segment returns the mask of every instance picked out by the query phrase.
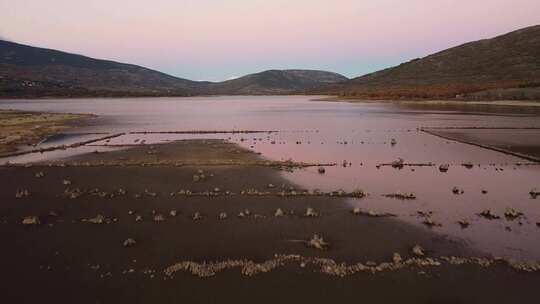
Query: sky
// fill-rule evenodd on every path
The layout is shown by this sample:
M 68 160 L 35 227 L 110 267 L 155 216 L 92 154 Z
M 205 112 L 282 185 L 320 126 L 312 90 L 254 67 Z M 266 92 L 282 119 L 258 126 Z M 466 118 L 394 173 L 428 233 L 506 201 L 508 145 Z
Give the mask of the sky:
M 0 37 L 16 42 L 66 51 L 98 58 L 136 64 L 155 69 L 180 77 L 196 80 L 219 81 L 269 69 L 303 68 L 328 70 L 340 73 L 348 77 L 355 77 L 470 41 L 492 37 L 527 26 L 540 24 L 540 0 L 227 0 L 0 0 Z

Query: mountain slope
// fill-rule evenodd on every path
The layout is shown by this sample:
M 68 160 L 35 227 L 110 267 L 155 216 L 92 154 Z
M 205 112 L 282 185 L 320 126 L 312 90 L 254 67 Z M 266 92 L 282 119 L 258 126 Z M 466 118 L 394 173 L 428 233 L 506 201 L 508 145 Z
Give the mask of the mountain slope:
M 211 83 L 205 90 L 210 94 L 235 95 L 258 95 L 281 94 L 289 94 L 295 92 L 300 92 L 323 85 L 341 82 L 348 80 L 347 78 L 339 74 L 330 72 L 314 70 L 269 70 L 263 72 L 247 75 L 246 76 L 218 83 Z
M 93 96 L 157 95 L 189 95 L 205 84 L 175 77 L 156 71 L 139 66 L 91 58 L 79 55 L 48 49 L 33 47 L 6 41 L 0 41 L 0 96 Z
M 347 80 L 344 76 L 330 72 L 306 70 L 272 70 L 246 76 L 233 80 L 215 83 L 193 81 L 175 77 L 139 66 L 92 58 L 49 49 L 39 48 L 0 40 L 0 97 L 46 97 L 50 96 L 63 97 L 106 96 L 181 96 L 204 95 L 242 95 L 249 94 L 260 95 L 293 93 L 320 86 Z
M 342 84 L 321 88 L 318 92 L 360 97 L 383 98 L 435 98 L 440 97 L 447 98 L 462 97 L 473 92 L 479 92 L 500 89 L 531 87 L 540 86 L 540 26 L 532 26 L 497 37 L 464 44 L 420 59 L 415 59 L 401 65 L 356 78 Z

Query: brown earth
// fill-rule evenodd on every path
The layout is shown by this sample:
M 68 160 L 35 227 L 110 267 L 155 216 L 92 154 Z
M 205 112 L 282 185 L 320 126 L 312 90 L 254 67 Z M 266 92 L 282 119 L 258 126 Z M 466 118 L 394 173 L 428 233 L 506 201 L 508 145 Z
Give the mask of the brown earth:
M 56 113 L 46 113 L 0 110 L 0 157 L 3 153 L 17 151 L 17 146 L 24 145 L 35 145 L 45 138 L 68 128 L 74 127 L 78 123 L 84 118 L 89 118 L 93 117 L 92 115 L 82 114 Z
M 169 276 L 163 273 L 167 267 L 186 261 L 202 262 L 235 259 L 261 263 L 275 258 L 274 254 L 298 254 L 305 258 L 320 257 L 348 263 L 372 261 L 376 264 L 392 260 L 393 254 L 398 252 L 405 259 L 412 257 L 411 248 L 416 244 L 423 246 L 430 258 L 444 255 L 481 256 L 485 254 L 473 251 L 458 240 L 453 240 L 427 229 L 416 228 L 391 218 L 353 215 L 346 200 L 338 197 L 314 196 L 241 195 L 241 190 L 256 189 L 273 193 L 294 187 L 299 194 L 303 190 L 284 179 L 275 168 L 245 165 L 225 166 L 83 166 L 52 167 L 43 164 L 23 167 L 0 166 L 0 238 L 3 244 L 0 256 L 2 299 L 7 302 L 27 303 L 39 301 L 62 303 L 107 303 L 111 302 L 156 303 L 174 302 L 205 303 L 348 302 L 360 299 L 371 303 L 395 301 L 406 303 L 499 303 L 511 301 L 530 301 L 536 298 L 535 287 L 540 281 L 538 274 L 520 272 L 499 263 L 484 268 L 476 264 L 414 267 L 372 273 L 368 271 L 342 277 L 331 276 L 315 264 L 302 265 L 293 262 L 254 276 L 246 276 L 238 269 L 225 270 L 207 278 L 181 271 Z M 90 155 L 69 161 L 109 162 L 137 160 L 149 162 L 162 159 L 206 163 L 233 158 L 247 163 L 260 157 L 224 141 L 191 140 Z M 315 234 L 321 234 L 330 245 L 326 250 L 311 249 L 299 240 L 309 240 Z M 218 196 L 170 194 L 183 189 L 195 192 L 213 191 L 218 186 Z M 23 217 L 39 216 L 40 225 L 22 225 Z M 64 197 L 66 188 L 80 190 L 82 195 L 72 199 Z M 94 218 L 99 214 L 104 216 L 104 224 L 93 224 L 82 219 Z M 307 208 L 314 208 L 321 216 L 310 218 L 303 216 Z M 27 197 L 15 199 L 16 191 L 25 189 L 31 194 Z M 122 244 L 129 237 L 137 242 L 127 249 Z M 273 216 L 278 207 L 286 213 L 282 218 Z M 264 267 L 248 263 L 248 269 L 261 271 Z M 165 221 L 155 222 L 153 217 L 161 213 Z M 251 212 L 247 217 L 237 217 L 246 208 Z M 203 217 L 199 221 L 192 220 L 196 211 Z M 196 182 L 194 175 L 200 176 L 203 169 L 204 179 Z M 223 211 L 229 216 L 225 219 L 218 218 Z M 170 214 L 171 209 L 179 212 L 175 217 Z M 223 195 L 229 190 L 236 195 Z M 137 215 L 143 216 L 141 221 L 136 221 Z M 94 195 L 88 191 L 98 188 Z

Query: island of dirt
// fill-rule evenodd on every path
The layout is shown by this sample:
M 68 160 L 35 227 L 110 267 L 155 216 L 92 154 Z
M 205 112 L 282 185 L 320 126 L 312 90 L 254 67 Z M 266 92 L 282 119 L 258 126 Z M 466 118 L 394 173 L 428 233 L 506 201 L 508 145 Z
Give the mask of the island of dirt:
M 93 115 L 85 114 L 55 113 L 32 112 L 5 110 L 0 110 L 0 157 L 4 154 L 16 151 L 18 146 L 25 145 L 35 145 L 47 137 L 82 123 L 83 119 L 88 119 L 94 117 Z

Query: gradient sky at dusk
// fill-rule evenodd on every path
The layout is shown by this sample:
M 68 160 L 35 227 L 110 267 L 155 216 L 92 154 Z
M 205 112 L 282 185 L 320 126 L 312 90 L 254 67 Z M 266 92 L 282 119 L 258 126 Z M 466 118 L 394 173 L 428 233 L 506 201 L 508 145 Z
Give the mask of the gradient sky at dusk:
M 526 26 L 540 24 L 540 0 L 228 0 L 15 0 L 0 0 L 0 37 L 22 43 L 68 51 L 95 57 L 142 65 L 181 77 L 197 80 L 220 80 L 273 68 L 304 68 L 332 70 L 350 77 L 360 75 L 469 41 L 491 37 Z

